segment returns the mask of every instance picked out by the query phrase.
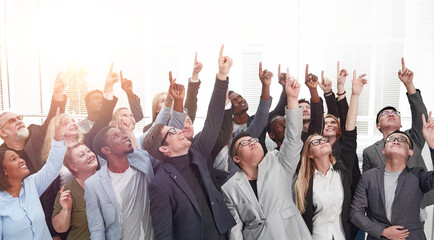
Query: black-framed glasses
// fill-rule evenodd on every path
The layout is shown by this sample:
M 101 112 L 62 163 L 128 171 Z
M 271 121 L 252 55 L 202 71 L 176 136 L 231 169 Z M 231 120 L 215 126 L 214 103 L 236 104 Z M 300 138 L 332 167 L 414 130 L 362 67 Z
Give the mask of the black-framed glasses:
M 163 139 L 162 140 L 161 144 L 159 145 L 161 146 L 165 143 L 166 139 L 170 133 L 170 135 L 175 135 L 177 132 L 176 128 L 173 127 L 169 129 L 166 133 Z
M 391 114 L 395 116 L 401 117 L 399 116 L 401 115 L 399 111 L 395 111 L 391 110 L 393 111 L 387 110 L 385 110 L 381 112 L 378 119 L 379 119 L 384 116 L 387 116 Z
M 396 141 L 400 143 L 407 143 L 409 146 L 411 150 L 412 148 L 412 147 L 408 140 L 404 136 L 396 137 L 389 136 L 390 137 L 386 138 L 386 141 L 384 142 L 389 143 L 394 142 Z
M 309 145 L 317 146 L 324 142 L 324 143 L 328 143 L 330 141 L 328 137 L 323 137 L 323 138 L 311 140 L 309 143 Z
M 18 116 L 8 119 L 0 128 L 1 129 L 3 129 L 6 124 L 14 124 L 17 122 L 15 121 L 23 120 L 23 116 L 21 115 L 16 115 Z
M 235 153 L 235 157 L 237 154 L 237 152 L 241 144 L 241 146 L 246 146 L 250 144 L 251 143 L 258 143 L 259 141 L 259 139 L 257 138 L 249 138 L 251 139 L 240 141 L 239 144 L 237 146 Z

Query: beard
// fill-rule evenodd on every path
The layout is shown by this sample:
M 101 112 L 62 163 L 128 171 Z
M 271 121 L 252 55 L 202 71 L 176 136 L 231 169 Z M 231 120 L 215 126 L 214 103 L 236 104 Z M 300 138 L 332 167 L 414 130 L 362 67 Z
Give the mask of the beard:
M 26 140 L 29 138 L 29 130 L 26 128 L 24 128 L 18 131 L 17 132 L 16 139 L 21 141 Z

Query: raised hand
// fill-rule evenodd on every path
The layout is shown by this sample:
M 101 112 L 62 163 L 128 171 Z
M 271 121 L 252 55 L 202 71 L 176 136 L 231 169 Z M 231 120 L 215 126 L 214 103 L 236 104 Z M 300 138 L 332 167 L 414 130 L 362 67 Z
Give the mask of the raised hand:
M 322 70 L 321 75 L 321 82 L 319 84 L 320 88 L 322 89 L 325 94 L 333 92 L 332 91 L 332 84 L 331 80 L 327 79 L 329 78 L 324 77 L 324 70 Z
M 352 90 L 352 95 L 354 95 L 358 96 L 361 94 L 363 87 L 363 85 L 367 83 L 367 81 L 364 77 L 367 75 L 365 74 L 363 74 L 359 76 L 356 78 L 356 70 L 354 70 L 353 73 Z
M 284 89 L 285 89 L 286 83 L 286 73 L 281 73 L 280 67 L 282 66 L 279 63 L 278 68 L 278 78 L 279 84 L 281 84 L 283 88 Z
M 193 80 L 197 80 L 199 79 L 198 76 L 200 72 L 201 71 L 203 66 L 202 63 L 197 60 L 197 51 L 195 54 L 194 66 L 192 75 L 191 79 Z
M 262 62 L 259 62 L 259 77 L 261 82 L 263 86 L 270 86 L 271 82 L 271 79 L 273 76 L 272 72 L 269 71 L 265 69 L 266 70 L 262 70 Z
M 116 124 L 117 128 L 121 130 L 121 131 L 128 132 L 132 132 L 134 130 L 135 126 L 135 125 L 131 119 L 123 116 L 118 118 Z
M 425 120 L 425 116 L 426 115 L 422 114 L 422 119 L 423 127 L 422 131 L 424 138 L 431 149 L 434 149 L 434 123 L 432 119 L 432 113 L 431 111 L 429 112 L 428 121 Z
M 170 88 L 169 86 L 169 93 L 175 101 L 176 100 L 181 100 L 183 101 L 185 94 L 185 89 L 183 85 L 178 84 L 174 83 L 176 82 L 176 79 L 173 79 L 171 70 L 169 73 Z
M 405 85 L 413 83 L 413 72 L 409 69 L 405 67 L 405 65 L 404 58 L 401 58 L 402 69 L 398 71 L 398 76 L 399 78 Z
M 70 190 L 64 190 L 64 186 L 62 186 L 62 188 L 60 190 L 60 196 L 59 200 L 60 204 L 61 205 L 63 209 L 68 210 L 68 211 L 72 209 L 72 200 Z
M 305 77 L 305 83 L 309 89 L 316 89 L 318 84 L 318 78 L 317 76 L 313 74 L 308 71 L 309 66 L 310 65 L 306 64 Z
M 219 67 L 219 73 L 217 74 L 217 78 L 220 80 L 226 81 L 228 74 L 233 63 L 233 61 L 230 57 L 226 56 L 223 56 L 224 45 L 222 45 L 221 48 L 219 55 L 218 63 Z
M 347 70 L 345 69 L 340 69 L 340 63 L 338 60 L 337 65 L 337 81 L 338 93 L 342 93 L 344 90 L 344 85 L 346 81 L 346 77 L 348 76 Z M 342 88 L 342 92 L 341 92 L 339 88 Z
M 117 82 L 119 81 L 119 77 L 117 73 L 115 72 L 113 72 L 113 63 L 112 61 L 106 80 L 104 90 L 105 93 L 108 93 L 113 92 L 113 85 Z
M 60 72 L 59 72 L 56 77 L 56 79 L 54 85 L 53 96 L 56 101 L 62 101 L 63 99 L 63 93 L 65 89 L 67 86 L 67 81 L 63 78 L 63 74 Z
M 120 74 L 121 88 L 126 92 L 128 96 L 134 95 L 133 92 L 133 86 L 132 81 L 126 78 L 123 78 L 122 70 L 120 70 Z
M 287 68 L 286 79 L 286 84 L 285 88 L 286 94 L 288 98 L 292 98 L 297 99 L 297 103 L 300 89 L 300 85 L 296 79 L 295 78 L 290 76 L 289 72 L 289 68 Z
M 69 122 L 68 118 L 64 115 L 60 115 L 60 108 L 57 108 L 56 112 L 55 121 L 55 131 L 54 138 L 56 141 L 60 141 L 64 140 L 64 136 L 67 126 Z

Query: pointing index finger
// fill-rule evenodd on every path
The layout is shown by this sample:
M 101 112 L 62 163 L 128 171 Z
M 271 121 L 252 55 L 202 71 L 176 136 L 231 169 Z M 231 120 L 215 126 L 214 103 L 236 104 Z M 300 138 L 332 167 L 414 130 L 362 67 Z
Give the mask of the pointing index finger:
M 197 62 L 197 51 L 195 54 L 195 57 L 194 64 L 198 63 Z
M 224 44 L 222 44 L 219 55 L 219 59 L 223 59 L 223 58 Z
M 337 75 L 340 75 L 340 63 L 341 62 L 337 61 Z
M 124 80 L 122 72 L 122 70 L 120 70 L 120 78 L 122 82 Z
M 174 83 L 172 75 L 172 73 L 173 72 L 169 71 L 169 77 L 170 85 L 172 85 Z
M 262 62 L 259 62 L 259 73 L 261 76 L 262 72 Z
M 113 71 L 113 65 L 114 63 L 112 61 L 109 72 L 110 73 L 114 72 Z
M 405 68 L 405 62 L 403 56 L 401 59 L 402 69 L 403 72 Z
M 278 67 L 278 76 L 282 75 L 281 74 L 281 69 L 280 71 L 281 64 L 279 64 Z
M 306 63 L 305 75 L 306 79 L 308 75 L 308 69 L 309 65 L 307 64 Z

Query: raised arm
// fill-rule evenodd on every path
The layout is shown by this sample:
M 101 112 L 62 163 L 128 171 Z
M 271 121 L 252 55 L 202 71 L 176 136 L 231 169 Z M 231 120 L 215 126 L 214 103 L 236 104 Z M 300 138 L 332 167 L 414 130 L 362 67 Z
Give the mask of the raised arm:
M 412 118 L 412 127 L 409 133 L 412 139 L 417 146 L 422 149 L 425 143 L 422 133 L 422 123 L 421 118 L 422 114 L 427 117 L 427 110 L 421 96 L 420 91 L 416 89 L 413 83 L 413 72 L 405 66 L 404 58 L 401 58 L 402 69 L 398 71 L 398 76 L 401 81 L 407 89 L 407 95 L 409 102 L 411 110 Z
M 428 121 L 425 120 L 425 116 L 426 115 L 422 114 L 422 120 L 423 128 L 422 132 L 425 140 L 429 147 L 433 163 L 434 166 L 434 123 L 432 119 L 432 113 L 431 111 L 429 112 Z
M 319 85 L 321 89 L 322 89 L 324 93 L 324 97 L 327 107 L 328 114 L 331 114 L 337 117 L 339 117 L 339 113 L 337 103 L 337 101 L 334 94 L 332 90 L 332 84 L 331 80 L 326 77 L 324 77 L 324 69 L 321 73 L 321 82 L 319 82 Z
M 300 157 L 300 154 L 303 144 L 301 140 L 302 124 L 302 109 L 298 105 L 298 97 L 300 89 L 300 85 L 297 80 L 289 78 L 289 70 L 287 70 L 286 90 L 286 94 L 288 99 L 287 103 L 286 116 L 286 121 L 285 136 L 282 144 L 280 148 L 280 152 L 278 156 L 279 160 L 285 168 L 289 174 L 294 174 L 296 170 Z
M 62 187 L 58 193 L 55 201 L 53 215 L 52 220 L 52 224 L 57 233 L 62 233 L 67 231 L 70 227 L 71 218 L 72 206 L 72 200 L 70 190 L 65 190 L 63 185 Z
M 309 90 L 311 97 L 311 101 L 315 103 L 316 103 L 320 102 L 320 98 L 317 90 L 318 82 L 318 77 L 315 75 L 311 73 L 309 73 L 309 66 L 310 65 L 306 64 L 305 77 L 305 83 Z
M 64 116 L 60 116 L 60 109 L 57 109 L 56 117 L 55 122 L 55 133 L 53 143 L 52 143 L 50 152 L 48 156 L 46 164 L 36 173 L 30 176 L 29 179 L 33 180 L 37 190 L 39 196 L 41 196 L 48 187 L 55 179 L 58 175 L 63 163 L 64 156 L 66 151 L 66 147 L 64 141 L 64 135 L 68 123 L 68 119 Z
M 65 81 L 61 72 L 59 72 L 57 76 L 55 81 L 53 94 L 50 109 L 46 119 L 44 121 L 43 125 L 41 126 L 41 130 L 43 134 L 46 134 L 48 126 L 52 118 L 56 116 L 56 112 L 58 107 L 60 109 L 60 113 L 64 113 L 67 99 L 67 95 L 64 95 L 64 91 L 67 85 L 67 81 L 66 80 Z
M 223 56 L 224 45 L 222 45 L 219 56 L 218 63 L 219 67 L 219 71 L 215 84 L 208 109 L 207 115 L 202 132 L 199 138 L 196 142 L 199 149 L 202 153 L 206 155 L 210 154 L 218 136 L 219 131 L 221 124 L 223 120 L 225 100 L 225 96 L 228 88 L 228 74 L 232 65 L 233 60 L 227 56 Z
M 121 69 L 120 73 L 121 87 L 125 92 L 127 95 L 130 108 L 134 118 L 136 122 L 138 122 L 143 119 L 143 113 L 142 108 L 140 104 L 140 98 L 136 95 L 133 92 L 133 86 L 132 81 L 126 78 L 123 78 L 123 74 Z
M 195 119 L 197 110 L 197 104 L 198 98 L 197 100 L 198 90 L 200 85 L 199 74 L 203 66 L 202 63 L 197 60 L 197 53 L 196 51 L 195 57 L 193 71 L 191 78 L 189 80 L 186 99 L 185 102 L 185 107 L 188 111 L 188 114 L 192 122 L 193 123 Z

